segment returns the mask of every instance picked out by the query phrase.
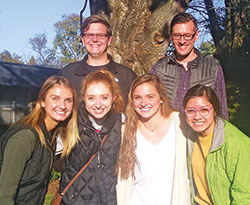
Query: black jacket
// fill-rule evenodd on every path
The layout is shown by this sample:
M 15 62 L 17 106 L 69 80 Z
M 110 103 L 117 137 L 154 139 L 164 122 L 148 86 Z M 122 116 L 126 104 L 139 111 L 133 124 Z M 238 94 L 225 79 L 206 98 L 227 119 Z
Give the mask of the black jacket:
M 76 90 L 79 99 L 81 100 L 81 94 L 82 82 L 86 75 L 90 74 L 90 73 L 102 68 L 109 70 L 114 76 L 116 79 L 118 83 L 125 101 L 127 102 L 127 98 L 131 84 L 136 77 L 136 73 L 131 69 L 127 67 L 117 63 L 113 61 L 111 56 L 109 55 L 108 54 L 109 62 L 109 63 L 105 65 L 99 66 L 91 66 L 86 63 L 88 56 L 87 54 L 82 61 L 72 63 L 63 68 L 61 72 L 61 75 L 65 77 L 72 82 Z
M 60 183 L 60 191 L 62 192 L 67 185 L 94 153 L 98 152 L 96 156 L 90 164 L 72 185 L 63 197 L 62 204 L 74 205 L 79 204 L 83 205 L 87 204 L 98 205 L 117 205 L 116 196 L 116 189 L 117 177 L 115 171 L 116 162 L 121 140 L 121 117 L 112 110 L 108 114 L 99 135 L 95 130 L 87 115 L 87 111 L 82 103 L 79 108 L 79 129 L 80 141 L 72 151 L 69 157 L 65 162 L 65 166 Z M 101 139 L 106 135 L 108 135 L 101 149 L 98 151 Z
M 35 129 L 31 129 L 34 134 L 36 139 L 36 143 L 31 157 L 27 162 L 24 168 L 16 193 L 15 200 L 15 204 L 20 205 L 42 205 L 44 201 L 48 186 L 53 162 L 53 157 L 55 149 L 55 143 L 51 144 L 52 143 L 47 143 L 47 147 L 43 146 L 40 141 L 39 136 Z M 30 129 L 30 128 L 20 124 L 16 124 L 11 127 L 2 135 L 0 143 L 0 173 L 3 162 L 4 156 L 4 151 L 9 139 L 18 132 L 24 129 Z M 44 135 L 47 142 L 49 142 L 49 134 L 46 129 L 45 125 L 42 125 L 42 130 Z

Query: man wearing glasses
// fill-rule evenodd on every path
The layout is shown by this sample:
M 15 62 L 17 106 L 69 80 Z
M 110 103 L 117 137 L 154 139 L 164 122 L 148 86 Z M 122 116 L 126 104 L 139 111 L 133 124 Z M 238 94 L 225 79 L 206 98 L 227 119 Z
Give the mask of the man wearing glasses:
M 111 56 L 107 52 L 108 47 L 111 43 L 112 37 L 112 32 L 110 24 L 106 20 L 103 16 L 99 15 L 90 15 L 81 25 L 81 40 L 87 51 L 87 54 L 82 61 L 72 63 L 68 65 L 62 69 L 62 75 L 70 80 L 74 85 L 79 99 L 81 99 L 81 92 L 82 82 L 86 75 L 98 69 L 103 68 L 109 70 L 114 75 L 116 80 L 120 87 L 123 96 L 126 102 L 131 83 L 136 77 L 135 72 L 128 68 L 120 64 L 114 62 Z
M 159 77 L 166 86 L 169 98 L 174 108 L 180 111 L 183 111 L 182 103 L 184 96 L 190 87 L 199 84 L 210 86 L 215 90 L 220 102 L 222 114 L 224 118 L 228 119 L 227 101 L 226 94 L 225 82 L 222 68 L 218 62 L 214 58 L 210 57 L 201 56 L 198 50 L 194 47 L 194 43 L 199 39 L 199 32 L 196 19 L 191 15 L 187 13 L 180 13 L 174 17 L 170 24 L 170 34 L 175 50 L 170 56 L 166 56 L 160 59 L 152 68 L 150 72 L 159 76 Z

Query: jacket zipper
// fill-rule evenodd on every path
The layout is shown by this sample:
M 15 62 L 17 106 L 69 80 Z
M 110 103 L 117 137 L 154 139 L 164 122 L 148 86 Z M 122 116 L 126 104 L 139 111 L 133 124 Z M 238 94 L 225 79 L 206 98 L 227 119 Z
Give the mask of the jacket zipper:
M 99 147 L 98 146 L 97 157 L 96 155 L 97 159 L 97 168 L 103 167 L 103 165 L 101 163 L 101 159 Z M 94 131 L 95 134 L 96 132 L 99 140 L 99 143 L 101 143 L 101 139 L 102 141 L 101 136 L 100 134 L 95 131 L 97 130 L 95 130 L 91 127 L 86 124 L 88 123 L 85 123 L 85 126 L 89 129 L 93 131 Z
M 98 147 L 97 158 L 97 166 L 98 168 L 102 167 L 101 160 L 100 151 Z M 101 137 L 99 133 L 98 136 L 100 143 L 101 141 Z

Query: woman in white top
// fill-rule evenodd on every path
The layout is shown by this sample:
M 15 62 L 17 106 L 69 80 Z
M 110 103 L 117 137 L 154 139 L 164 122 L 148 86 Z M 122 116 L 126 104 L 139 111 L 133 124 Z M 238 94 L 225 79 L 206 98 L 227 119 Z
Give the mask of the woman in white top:
M 118 200 L 118 204 L 133 205 L 159 205 L 168 204 L 181 205 L 190 204 L 187 169 L 186 162 L 186 139 L 183 135 L 183 131 L 180 128 L 180 120 L 178 112 L 173 112 L 167 97 L 166 89 L 157 76 L 152 74 L 145 74 L 138 77 L 132 84 L 128 98 L 128 103 L 126 113 L 127 116 L 124 133 L 117 166 L 120 178 L 117 186 Z

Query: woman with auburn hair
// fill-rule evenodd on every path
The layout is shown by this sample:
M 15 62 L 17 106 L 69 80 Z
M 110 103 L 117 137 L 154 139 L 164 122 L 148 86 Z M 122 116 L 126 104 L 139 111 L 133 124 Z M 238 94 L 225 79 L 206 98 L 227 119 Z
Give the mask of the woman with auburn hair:
M 126 117 L 125 129 L 119 155 L 117 167 L 120 178 L 117 188 L 118 192 L 118 204 L 141 205 L 157 205 L 168 204 L 181 205 L 190 204 L 188 182 L 188 178 L 186 162 L 186 138 L 184 137 L 180 128 L 180 120 L 178 112 L 174 112 L 169 103 L 165 86 L 156 75 L 150 74 L 145 74 L 138 77 L 131 86 L 128 98 L 128 103 L 126 111 L 127 119 Z M 127 183 L 132 178 L 131 187 L 127 186 L 130 190 L 123 190 L 123 183 Z M 128 193 L 127 198 L 122 193 Z
M 250 157 L 250 139 L 236 127 L 226 120 L 221 117 L 220 104 L 215 92 L 212 88 L 207 86 L 199 84 L 189 89 L 184 98 L 183 104 L 185 109 L 186 121 L 192 129 L 188 139 L 188 163 L 190 177 L 191 179 L 192 199 L 195 204 L 250 204 L 250 165 L 249 161 Z
M 67 204 L 71 205 L 78 204 L 115 205 L 117 204 L 116 195 L 116 190 L 117 178 L 115 170 L 116 162 L 121 140 L 121 114 L 124 109 L 125 104 L 121 95 L 120 89 L 113 76 L 110 72 L 104 69 L 100 69 L 86 76 L 83 82 L 82 89 L 82 101 L 79 106 L 78 115 L 80 141 L 72 151 L 65 163 L 65 168 L 62 174 L 60 185 L 61 193 L 72 179 L 89 160 L 93 154 L 97 153 L 94 158 L 88 166 L 73 183 L 62 198 L 62 204 Z M 100 145 L 103 138 L 106 139 L 105 140 L 101 148 Z
M 64 147 L 62 152 L 62 156 L 67 156 L 78 140 L 77 115 L 77 98 L 72 84 L 65 78 L 58 76 L 52 76 L 46 80 L 40 90 L 35 109 L 29 114 L 9 128 L 1 137 L 0 144 L 0 204 L 33 204 L 42 205 L 46 194 L 53 162 L 53 158 L 56 146 L 56 137 L 59 133 L 64 143 Z

